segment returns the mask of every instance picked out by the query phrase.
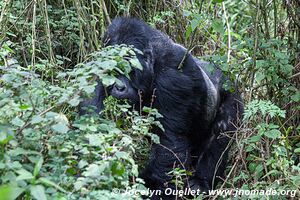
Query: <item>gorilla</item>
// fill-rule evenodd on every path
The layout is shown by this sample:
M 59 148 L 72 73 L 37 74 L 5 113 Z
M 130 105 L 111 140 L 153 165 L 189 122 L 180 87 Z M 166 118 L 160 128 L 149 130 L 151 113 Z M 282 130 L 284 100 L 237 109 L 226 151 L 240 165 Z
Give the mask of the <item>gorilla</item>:
M 225 169 L 230 138 L 221 133 L 232 133 L 236 131 L 236 127 L 243 111 L 243 104 L 240 96 L 237 91 L 231 92 L 224 89 L 223 83 L 228 80 L 217 67 L 210 63 L 201 61 L 194 57 L 182 46 L 176 43 L 165 34 L 149 26 L 144 22 L 135 18 L 126 18 L 120 17 L 113 20 L 106 33 L 103 41 L 105 46 L 121 44 L 132 45 L 144 54 L 136 54 L 144 70 L 134 69 L 130 74 L 130 79 L 120 75 L 119 79 L 124 84 L 120 86 L 116 84 L 107 89 L 109 95 L 121 99 L 127 99 L 132 105 L 153 106 L 164 117 L 159 120 L 164 127 L 164 131 L 154 127 L 154 133 L 160 137 L 160 144 L 153 144 L 151 148 L 151 154 L 147 165 L 141 175 L 149 189 L 158 189 L 163 191 L 167 188 L 175 188 L 171 181 L 173 177 L 168 173 L 176 167 L 193 172 L 185 183 L 187 188 L 198 189 L 205 191 L 209 190 L 216 184 L 218 177 L 222 177 Z M 104 87 L 100 82 L 95 90 L 95 95 L 90 99 L 84 100 L 80 105 L 80 111 L 83 115 L 85 107 L 92 105 L 96 107 L 95 112 L 99 113 L 103 108 L 103 101 L 105 97 Z M 171 195 L 162 199 L 175 199 Z M 153 94 L 155 97 L 153 102 Z

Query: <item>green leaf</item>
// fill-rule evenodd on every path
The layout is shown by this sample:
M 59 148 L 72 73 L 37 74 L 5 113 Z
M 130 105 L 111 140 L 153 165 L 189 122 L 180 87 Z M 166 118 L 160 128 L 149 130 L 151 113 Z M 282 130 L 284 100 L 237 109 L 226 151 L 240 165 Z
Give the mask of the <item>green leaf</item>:
M 116 78 L 112 76 L 106 75 L 102 76 L 104 77 L 100 77 L 102 81 L 102 83 L 105 85 L 103 86 L 108 86 L 112 85 L 116 82 Z
M 191 22 L 191 28 L 193 32 L 199 25 L 200 23 L 201 22 L 197 19 L 193 19 Z
M 191 15 L 193 13 L 191 11 L 187 10 L 183 10 L 183 16 L 187 17 Z
M 23 110 L 26 110 L 31 107 L 31 106 L 24 104 L 25 105 L 20 105 L 19 108 Z
M 280 131 L 276 129 L 272 129 L 272 130 L 267 131 L 263 134 L 269 138 L 274 139 L 279 138 L 281 136 L 281 132 Z
M 127 152 L 121 151 L 117 151 L 119 152 L 115 152 L 117 153 L 115 154 L 117 158 L 122 158 L 127 159 L 129 156 Z
M 188 26 L 186 31 L 185 34 L 185 38 L 188 39 L 189 38 L 191 33 L 192 33 L 192 27 L 190 26 Z
M 12 124 L 16 126 L 21 127 L 26 123 L 18 117 L 15 117 L 11 122 Z
M 14 138 L 13 133 L 10 129 L 10 128 L 6 126 L 1 126 L 0 124 L 0 144 L 6 144 L 11 140 Z
M 69 129 L 67 125 L 63 123 L 59 122 L 61 123 L 58 123 L 54 125 L 53 125 L 50 127 L 54 130 L 53 131 L 60 133 L 67 133 Z
M 219 19 L 215 19 L 212 23 L 212 27 L 214 30 L 214 31 L 219 33 L 224 34 L 224 27 L 222 21 Z
M 213 0 L 213 3 L 221 3 L 225 1 L 226 0 Z
M 262 179 L 263 179 L 271 175 L 271 176 L 275 176 L 281 173 L 279 171 L 274 169 L 275 170 L 271 170 L 262 177 Z
M 39 115 L 36 115 L 32 117 L 31 124 L 37 124 L 43 121 L 44 118 Z
M 63 189 L 63 188 L 51 181 L 43 177 L 42 177 L 38 179 L 38 181 L 46 185 L 52 186 L 53 187 L 62 192 L 67 193 L 67 191 Z
M 103 172 L 105 168 L 95 164 L 91 164 L 87 169 L 88 170 L 84 172 L 84 175 L 88 177 L 97 177 Z
M 291 99 L 295 102 L 300 102 L 300 91 L 296 91 L 296 93 L 295 94 L 291 96 Z
M 257 69 L 262 68 L 266 68 L 264 67 L 268 66 L 268 62 L 267 62 L 264 60 L 256 60 L 256 67 Z
M 248 140 L 248 142 L 253 143 L 260 141 L 261 137 L 260 135 L 253 135 L 255 136 L 251 136 Z
M 130 59 L 130 62 L 132 66 L 140 70 L 143 70 L 143 68 L 139 61 L 137 60 L 139 59 Z
M 83 188 L 83 187 L 86 183 L 84 180 L 78 179 L 77 180 L 74 184 L 74 189 L 77 191 Z
M 33 185 L 35 186 L 31 186 L 30 189 L 31 195 L 37 200 L 47 200 L 47 197 L 46 196 L 44 187 L 41 185 Z
M 87 93 L 88 94 L 90 94 L 94 92 L 95 90 L 95 86 L 93 85 L 91 86 L 85 86 L 83 87 L 83 91 Z
M 80 160 L 78 164 L 78 167 L 81 169 L 88 165 L 89 163 L 85 160 Z
M 5 200 L 14 200 L 18 198 L 25 190 L 25 189 L 17 187 L 18 186 L 12 185 L 1 185 L 0 188 L 0 199 Z
M 297 148 L 293 151 L 296 153 L 300 153 L 300 148 Z
M 26 180 L 33 179 L 34 177 L 31 173 L 24 169 L 21 169 L 15 172 L 20 175 L 16 178 L 17 181 L 22 180 Z
M 159 144 L 160 143 L 160 139 L 158 135 L 152 134 L 151 135 L 151 139 L 154 143 Z
M 77 96 L 75 97 L 69 101 L 68 100 L 68 104 L 69 104 L 73 107 L 74 107 L 78 106 L 80 102 L 79 97 L 80 96 Z
M 42 155 L 37 163 L 36 163 L 33 174 L 36 178 L 39 173 L 43 163 L 43 159 Z
M 262 164 L 258 164 L 255 169 L 255 173 L 257 178 L 259 178 L 263 175 L 262 171 L 263 173 L 263 165 Z
M 100 135 L 102 134 L 88 134 L 84 137 L 88 138 L 90 146 L 96 146 L 101 147 L 99 146 L 103 145 L 104 139 L 102 138 L 104 137 Z
M 263 72 L 259 71 L 255 74 L 255 79 L 259 84 L 264 78 L 265 80 L 265 76 Z
M 248 167 L 250 172 L 253 173 L 254 173 L 257 166 L 257 164 L 252 162 L 248 165 Z
M 110 70 L 110 71 L 114 69 L 117 65 L 117 62 L 114 60 L 109 60 L 101 62 L 101 66 L 103 69 Z
M 125 169 L 124 165 L 120 162 L 115 162 L 112 164 L 111 171 L 113 176 L 118 175 L 116 176 L 121 176 L 125 173 Z

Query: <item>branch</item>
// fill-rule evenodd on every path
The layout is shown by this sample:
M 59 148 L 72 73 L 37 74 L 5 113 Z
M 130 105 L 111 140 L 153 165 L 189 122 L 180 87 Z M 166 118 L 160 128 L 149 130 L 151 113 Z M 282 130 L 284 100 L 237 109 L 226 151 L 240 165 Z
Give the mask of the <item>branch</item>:
M 111 24 L 111 20 L 108 13 L 106 5 L 104 1 L 105 0 L 101 0 L 102 10 L 103 8 L 104 14 L 108 23 Z
M 227 46 L 228 44 L 227 59 L 227 63 L 231 62 L 230 61 L 231 47 L 231 33 L 230 26 L 226 10 L 225 4 L 226 3 L 222 2 L 222 7 L 224 14 L 225 19 L 226 21 L 227 31 L 228 37 L 228 41 Z

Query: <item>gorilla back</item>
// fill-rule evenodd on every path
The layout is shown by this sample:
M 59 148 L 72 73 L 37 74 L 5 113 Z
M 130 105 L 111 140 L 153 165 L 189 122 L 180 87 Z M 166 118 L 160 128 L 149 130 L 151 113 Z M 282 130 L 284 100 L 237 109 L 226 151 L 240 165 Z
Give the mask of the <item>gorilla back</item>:
M 140 104 L 144 106 L 149 106 L 155 89 L 155 99 L 152 105 L 164 116 L 160 121 L 166 131 L 155 129 L 155 133 L 160 137 L 160 144 L 154 144 L 151 149 L 151 154 L 147 166 L 140 176 L 146 181 L 146 187 L 163 190 L 168 187 L 176 188 L 171 182 L 172 176 L 167 174 L 175 167 L 183 168 L 194 173 L 186 182 L 186 186 L 195 189 L 207 190 L 212 188 L 216 182 L 215 177 L 222 176 L 226 165 L 229 138 L 220 133 L 231 133 L 236 131 L 236 126 L 243 111 L 243 105 L 237 92 L 232 93 L 223 89 L 222 85 L 225 79 L 220 70 L 216 68 L 211 72 L 207 68 L 213 66 L 209 63 L 200 61 L 189 53 L 185 48 L 171 40 L 168 36 L 157 30 L 152 28 L 142 21 L 132 18 L 115 18 L 104 36 L 105 45 L 127 44 L 132 45 L 143 52 L 138 58 L 143 67 L 143 71 L 136 69 L 130 73 L 130 80 L 120 75 L 119 79 L 123 82 L 123 86 L 115 85 L 109 90 L 109 94 L 117 98 L 127 98 L 133 105 Z M 97 106 L 97 113 L 103 108 L 104 90 L 103 86 L 100 82 L 96 89 L 94 97 L 81 103 L 81 110 L 88 105 Z M 142 102 L 140 102 L 139 91 L 142 96 Z M 174 198 L 169 196 L 163 199 Z

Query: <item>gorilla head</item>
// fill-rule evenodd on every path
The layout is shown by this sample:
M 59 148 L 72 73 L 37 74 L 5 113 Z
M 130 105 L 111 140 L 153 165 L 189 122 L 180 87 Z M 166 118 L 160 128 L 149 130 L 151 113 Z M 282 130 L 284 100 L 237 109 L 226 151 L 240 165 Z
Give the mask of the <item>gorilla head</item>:
M 139 103 L 140 98 L 146 99 L 151 96 L 151 91 L 153 91 L 154 69 L 153 53 L 152 48 L 149 43 L 149 38 L 146 33 L 148 27 L 141 26 L 141 21 L 133 19 L 124 21 L 123 18 L 116 18 L 109 27 L 104 37 L 103 41 L 105 46 L 111 46 L 121 44 L 131 45 L 141 51 L 136 53 L 138 59 L 144 70 L 140 70 L 135 68 L 134 67 L 130 74 L 130 80 L 122 74 L 118 78 L 123 84 L 115 84 L 111 87 L 109 91 L 110 95 L 120 99 L 127 99 L 134 104 Z M 136 30 L 133 33 L 132 30 Z

